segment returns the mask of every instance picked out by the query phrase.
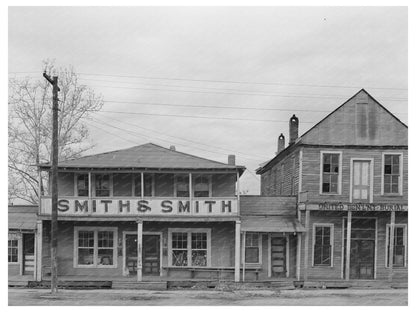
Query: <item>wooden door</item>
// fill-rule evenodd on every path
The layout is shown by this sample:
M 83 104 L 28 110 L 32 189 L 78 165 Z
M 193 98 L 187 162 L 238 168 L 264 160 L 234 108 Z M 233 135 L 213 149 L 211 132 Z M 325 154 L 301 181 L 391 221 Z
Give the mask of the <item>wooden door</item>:
M 143 235 L 143 253 L 142 257 L 143 261 L 143 275 L 160 275 L 160 235 Z
M 30 233 L 26 234 L 27 233 L 23 234 L 23 274 L 34 274 L 35 262 L 34 247 L 35 239 L 34 234 Z
M 285 277 L 286 275 L 286 238 L 284 237 L 273 237 L 272 235 L 271 240 L 271 263 L 272 277 Z
M 129 272 L 129 275 L 133 275 L 137 274 L 137 234 L 126 234 L 125 239 L 125 257 L 126 265 L 125 263 L 126 268 Z
M 370 161 L 355 160 L 353 163 L 353 172 L 352 195 L 353 201 L 358 202 L 369 202 L 370 198 L 370 185 L 371 181 L 370 172 Z

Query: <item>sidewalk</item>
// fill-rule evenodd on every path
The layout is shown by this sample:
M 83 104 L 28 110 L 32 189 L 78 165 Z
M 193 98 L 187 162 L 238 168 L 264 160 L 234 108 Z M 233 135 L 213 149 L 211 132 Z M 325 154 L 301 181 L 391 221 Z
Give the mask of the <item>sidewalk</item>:
M 292 305 L 296 306 L 309 305 L 374 305 L 408 305 L 408 289 L 349 289 L 337 290 L 333 289 L 319 290 L 287 290 L 275 291 L 271 290 L 233 291 L 187 290 L 164 291 L 128 290 L 60 290 L 56 296 L 50 295 L 50 290 L 40 289 L 19 289 L 9 288 L 9 305 L 75 305 L 79 306 L 86 305 L 110 305 L 114 306 L 121 305 L 127 306 L 132 305 L 166 306 L 203 305 L 240 305 L 263 306 Z

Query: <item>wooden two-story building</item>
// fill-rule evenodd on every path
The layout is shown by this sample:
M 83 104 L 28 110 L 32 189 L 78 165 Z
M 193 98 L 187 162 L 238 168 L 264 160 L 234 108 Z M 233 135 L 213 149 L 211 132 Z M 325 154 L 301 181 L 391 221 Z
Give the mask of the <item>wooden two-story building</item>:
M 58 276 L 92 276 L 106 279 L 132 277 L 137 281 L 166 278 L 188 278 L 201 276 L 209 270 L 231 271 L 238 281 L 240 272 L 240 244 L 234 244 L 240 237 L 239 202 L 238 181 L 245 168 L 235 165 L 235 157 L 230 155 L 227 163 L 217 162 L 176 151 L 173 146 L 169 149 L 150 143 L 131 148 L 84 157 L 59 163 L 58 185 L 59 194 L 58 207 Z M 38 242 L 38 280 L 46 277 L 50 268 L 50 231 L 51 197 L 46 195 L 40 199 L 38 232 L 43 232 Z M 42 171 L 50 171 L 50 164 L 40 165 Z
M 408 212 L 408 127 L 363 89 L 356 94 L 301 136 L 298 136 L 299 119 L 294 115 L 289 120 L 289 143 L 286 147 L 283 134 L 278 138 L 278 151 L 276 156 L 258 169 L 257 173 L 261 175 L 261 194 L 265 196 L 294 195 L 298 197 L 298 205 L 297 217 L 307 231 L 303 234 L 298 236 L 301 255 L 300 259 L 301 263 L 298 278 L 302 280 L 407 280 L 408 268 L 408 242 L 407 238 Z

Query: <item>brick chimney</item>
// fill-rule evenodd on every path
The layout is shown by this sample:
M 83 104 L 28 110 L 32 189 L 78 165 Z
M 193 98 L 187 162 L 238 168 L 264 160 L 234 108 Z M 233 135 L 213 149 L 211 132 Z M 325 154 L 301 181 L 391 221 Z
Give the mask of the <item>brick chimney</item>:
M 228 164 L 231 165 L 235 165 L 235 159 L 236 161 L 235 155 L 228 155 Z
M 289 124 L 289 145 L 293 144 L 296 140 L 298 138 L 298 134 L 299 120 L 294 114 L 290 119 Z
M 280 153 L 281 151 L 285 149 L 285 138 L 283 134 L 282 132 L 278 138 L 278 146 L 276 155 Z
M 169 150 L 176 151 L 176 147 L 173 145 L 171 145 L 170 148 L 171 149 Z

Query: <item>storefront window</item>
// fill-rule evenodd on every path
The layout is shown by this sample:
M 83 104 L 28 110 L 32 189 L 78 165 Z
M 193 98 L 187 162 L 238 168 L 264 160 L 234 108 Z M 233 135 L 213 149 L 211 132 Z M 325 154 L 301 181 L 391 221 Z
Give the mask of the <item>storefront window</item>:
M 9 239 L 8 242 L 8 262 L 11 263 L 18 263 L 18 240 L 16 239 Z
M 396 267 L 404 267 L 405 265 L 405 254 L 406 250 L 405 237 L 405 230 L 406 226 L 404 225 L 395 225 L 394 228 L 394 235 L 393 258 L 393 266 Z M 390 241 L 390 226 L 388 226 L 387 229 L 387 255 L 387 267 L 389 267 L 389 263 Z
M 322 193 L 338 193 L 339 169 L 339 163 L 340 155 L 335 153 L 324 153 L 322 159 Z
M 174 232 L 176 233 L 172 233 L 172 265 L 175 266 L 187 266 L 188 262 L 187 261 L 188 256 L 187 239 L 187 233 L 182 233 Z
M 400 155 L 384 155 L 384 193 L 391 194 L 398 194 L 400 185 L 399 186 L 400 180 Z
M 210 229 L 169 229 L 169 234 L 170 242 L 169 244 L 170 262 L 172 266 L 210 266 Z
M 249 264 L 251 263 L 254 264 L 258 264 L 260 261 L 260 234 L 256 233 L 246 233 L 245 248 L 245 262 Z
M 192 266 L 207 266 L 207 234 L 205 233 L 192 233 Z
M 319 225 L 315 224 L 314 227 L 314 265 L 319 266 L 331 266 L 332 262 L 331 263 L 332 255 L 332 225 Z
M 75 259 L 77 266 L 84 267 L 82 266 L 95 267 L 109 267 L 107 266 L 116 267 L 116 247 L 115 245 L 117 232 L 115 228 L 102 228 L 76 227 L 75 230 L 76 244 L 77 242 Z
M 107 174 L 99 174 L 95 175 L 95 195 L 98 197 L 109 197 L 110 195 L 110 176 Z

